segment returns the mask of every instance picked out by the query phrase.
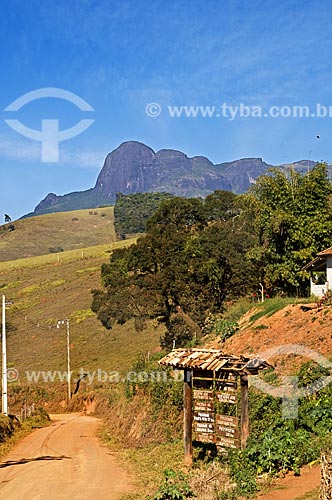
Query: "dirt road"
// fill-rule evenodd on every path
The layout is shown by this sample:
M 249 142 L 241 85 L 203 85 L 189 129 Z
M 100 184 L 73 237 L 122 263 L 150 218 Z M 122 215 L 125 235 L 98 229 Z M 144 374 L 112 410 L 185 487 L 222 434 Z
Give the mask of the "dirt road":
M 115 456 L 99 443 L 96 432 L 100 424 L 99 420 L 93 417 L 76 414 L 52 415 L 52 424 L 48 427 L 40 429 L 23 439 L 5 459 L 0 464 L 0 498 L 10 500 L 118 500 L 123 494 L 135 491 L 133 483 L 129 475 L 120 465 Z
M 290 474 L 283 478 L 274 480 L 272 487 L 275 488 L 267 494 L 258 496 L 256 500 L 296 500 L 304 496 L 311 500 L 318 500 L 318 490 L 320 483 L 320 465 L 316 465 L 313 467 L 306 466 L 301 469 L 301 476 L 296 477 L 296 476 Z

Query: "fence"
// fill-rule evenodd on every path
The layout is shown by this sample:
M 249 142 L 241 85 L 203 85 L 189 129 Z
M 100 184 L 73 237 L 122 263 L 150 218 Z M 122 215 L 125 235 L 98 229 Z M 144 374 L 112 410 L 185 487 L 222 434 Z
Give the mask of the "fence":
M 21 422 L 21 423 L 25 421 L 26 419 L 31 417 L 35 410 L 35 405 L 34 403 L 30 405 L 29 405 L 25 403 L 21 408 L 19 414 L 16 414 L 17 419 Z
M 48 264 L 54 264 L 68 262 L 92 257 L 105 256 L 114 249 L 126 247 L 136 243 L 137 238 L 132 238 L 127 240 L 122 240 L 117 242 L 80 249 L 70 250 L 59 253 L 52 253 L 40 256 L 26 258 L 9 261 L 0 262 L 0 271 L 11 269 L 16 269 L 26 267 L 42 266 Z

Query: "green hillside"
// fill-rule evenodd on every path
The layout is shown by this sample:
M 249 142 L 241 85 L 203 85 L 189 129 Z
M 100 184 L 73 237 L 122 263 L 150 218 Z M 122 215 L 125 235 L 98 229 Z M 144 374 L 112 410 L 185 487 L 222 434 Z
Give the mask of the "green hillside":
M 19 220 L 9 224 L 1 225 L 0 230 L 0 262 L 47 254 L 63 249 L 63 251 L 86 248 L 92 246 L 113 243 L 116 239 L 114 225 L 113 207 L 100 208 L 48 214 Z M 12 223 L 15 229 L 10 232 L 9 227 Z
M 98 255 L 71 260 L 65 260 L 51 264 L 40 264 L 33 266 L 17 267 L 0 271 L 0 290 L 6 297 L 6 301 L 14 302 L 7 308 L 8 336 L 7 334 L 8 365 L 18 370 L 20 374 L 19 380 L 21 385 L 27 384 L 25 370 L 66 370 L 66 335 L 65 328 L 56 328 L 56 321 L 70 317 L 70 330 L 72 369 L 77 372 L 82 368 L 88 371 L 100 369 L 124 371 L 130 367 L 134 359 L 140 354 L 158 349 L 161 327 L 151 327 L 145 332 L 136 332 L 132 324 L 122 326 L 116 325 L 112 331 L 106 330 L 96 318 L 90 309 L 91 301 L 91 289 L 100 287 L 100 265 L 109 260 L 109 254 Z M 128 240 L 115 245 L 127 245 L 132 242 Z

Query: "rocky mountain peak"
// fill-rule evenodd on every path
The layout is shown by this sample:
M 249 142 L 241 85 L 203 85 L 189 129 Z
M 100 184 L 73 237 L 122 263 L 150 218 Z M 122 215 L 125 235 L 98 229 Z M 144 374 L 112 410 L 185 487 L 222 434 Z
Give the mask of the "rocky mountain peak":
M 229 162 L 214 164 L 207 158 L 203 156 L 189 157 L 181 151 L 170 149 L 162 149 L 156 152 L 150 147 L 138 141 L 128 141 L 123 143 L 107 155 L 94 187 L 86 191 L 70 193 L 59 197 L 53 193 L 48 194 L 37 206 L 34 215 L 56 211 L 74 210 L 81 208 L 91 208 L 104 204 L 114 203 L 116 193 L 129 194 L 140 192 L 168 192 L 175 195 L 187 197 L 198 196 L 204 197 L 215 190 L 227 190 L 236 193 L 243 193 L 255 182 L 258 177 L 266 172 L 271 166 L 260 158 L 244 158 Z M 306 169 L 313 166 L 315 162 L 304 160 L 292 164 L 297 170 Z

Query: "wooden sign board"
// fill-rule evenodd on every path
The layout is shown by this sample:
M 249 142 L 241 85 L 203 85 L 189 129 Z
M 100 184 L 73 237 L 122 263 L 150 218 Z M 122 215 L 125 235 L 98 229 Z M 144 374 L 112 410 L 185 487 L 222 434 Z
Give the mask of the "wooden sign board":
M 237 439 L 229 438 L 224 437 L 216 436 L 216 442 L 217 446 L 219 446 L 229 448 L 236 449 L 239 447 Z
M 219 424 L 217 424 L 216 428 L 216 432 L 218 436 L 229 438 L 238 438 L 239 436 L 239 430 L 235 428 L 230 427 L 226 427 L 222 426 Z
M 231 382 L 217 382 L 217 389 L 221 390 L 222 391 L 228 391 L 233 392 L 237 390 L 237 383 Z
M 215 423 L 201 422 L 194 421 L 194 428 L 195 432 L 200 433 L 214 433 L 215 429 L 214 424 Z
M 238 426 L 238 418 L 236 417 L 225 415 L 216 414 L 216 423 L 221 425 L 230 427 L 237 428 Z
M 199 422 L 205 422 L 214 423 L 214 412 L 201 412 L 195 411 L 194 414 L 194 421 Z
M 215 434 L 203 433 L 196 433 L 196 441 L 198 441 L 204 443 L 214 443 L 216 442 L 216 438 Z
M 218 404 L 226 404 L 237 405 L 238 401 L 238 375 L 224 371 L 216 373 L 212 371 L 208 372 L 201 370 L 193 370 L 193 387 L 192 391 L 193 403 L 193 410 L 192 423 L 196 441 L 209 444 L 215 444 L 219 450 L 236 449 L 240 447 L 240 439 L 239 418 L 233 416 L 216 414 L 215 412 L 221 409 Z M 195 379 L 197 379 L 197 386 L 196 384 Z
M 237 402 L 237 396 L 236 392 L 235 394 L 228 392 L 216 392 L 216 397 L 218 402 L 223 403 L 236 404 Z
M 220 414 L 216 415 L 216 431 L 218 435 L 223 437 L 230 438 L 238 438 L 239 436 L 238 423 L 238 419 L 239 418 L 225 415 L 218 415 Z
M 214 400 L 214 396 L 213 391 L 201 390 L 193 390 L 193 398 L 197 400 L 207 400 L 212 401 Z
M 214 403 L 213 401 L 209 401 L 197 400 L 195 401 L 194 402 L 194 410 L 197 411 L 207 411 L 214 412 Z

